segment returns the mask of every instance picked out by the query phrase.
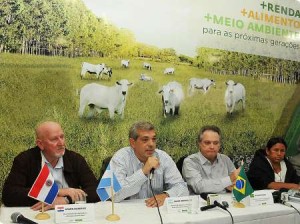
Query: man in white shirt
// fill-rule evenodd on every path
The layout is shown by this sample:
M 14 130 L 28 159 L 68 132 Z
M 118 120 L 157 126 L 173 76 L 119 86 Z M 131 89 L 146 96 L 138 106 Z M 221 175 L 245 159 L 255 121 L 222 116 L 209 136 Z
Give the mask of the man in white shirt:
M 239 169 L 235 169 L 234 165 L 228 156 L 219 153 L 221 145 L 221 133 L 220 129 L 216 126 L 205 126 L 200 129 L 197 140 L 197 144 L 199 148 L 199 152 L 191 155 L 186 158 L 183 163 L 183 176 L 187 182 L 189 188 L 194 194 L 209 193 L 224 193 L 227 191 L 231 191 L 234 184 L 239 173 Z
M 125 147 L 117 151 L 111 160 L 111 166 L 120 183 L 122 188 L 115 196 L 115 201 L 119 202 L 125 199 L 140 199 L 145 198 L 146 206 L 151 207 L 162 206 L 167 197 L 185 196 L 189 195 L 186 183 L 185 183 L 172 158 L 165 152 L 156 148 L 156 134 L 154 126 L 148 122 L 138 122 L 133 124 L 129 131 L 129 147 Z M 154 175 L 150 174 L 152 169 Z M 151 185 L 153 189 L 153 194 L 151 190 Z M 151 175 L 153 179 L 149 179 Z M 155 198 L 158 200 L 156 204 Z M 154 193 L 155 199 L 153 196 Z

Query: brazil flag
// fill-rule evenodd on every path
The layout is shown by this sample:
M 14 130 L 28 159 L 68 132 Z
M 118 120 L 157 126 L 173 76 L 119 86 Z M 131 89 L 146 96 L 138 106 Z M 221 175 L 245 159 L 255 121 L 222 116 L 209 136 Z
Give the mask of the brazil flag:
M 244 198 L 253 193 L 254 191 L 247 177 L 244 169 L 244 165 L 242 165 L 234 187 L 233 189 L 233 193 L 237 201 L 239 202 Z

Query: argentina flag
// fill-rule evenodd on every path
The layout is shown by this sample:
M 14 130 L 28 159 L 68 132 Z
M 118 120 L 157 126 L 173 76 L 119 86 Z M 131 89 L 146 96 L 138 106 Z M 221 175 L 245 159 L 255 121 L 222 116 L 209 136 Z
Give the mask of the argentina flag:
M 121 188 L 121 186 L 115 175 L 111 169 L 110 164 L 109 164 L 106 169 L 101 179 L 97 188 L 97 193 L 101 201 L 105 201 L 111 198 L 111 187 L 113 187 L 113 191 L 114 193 L 118 192 Z

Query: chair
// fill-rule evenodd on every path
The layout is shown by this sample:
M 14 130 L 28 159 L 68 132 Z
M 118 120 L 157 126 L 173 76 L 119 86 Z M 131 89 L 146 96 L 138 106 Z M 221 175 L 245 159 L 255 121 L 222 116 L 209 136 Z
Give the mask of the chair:
M 178 169 L 182 176 L 182 168 L 184 159 L 189 155 L 185 155 L 181 157 L 176 163 L 176 165 Z
M 109 164 L 112 157 L 113 156 L 110 156 L 106 158 L 102 161 L 102 164 L 100 170 L 100 177 L 99 179 L 100 181 L 104 173 L 105 172 L 108 165 Z

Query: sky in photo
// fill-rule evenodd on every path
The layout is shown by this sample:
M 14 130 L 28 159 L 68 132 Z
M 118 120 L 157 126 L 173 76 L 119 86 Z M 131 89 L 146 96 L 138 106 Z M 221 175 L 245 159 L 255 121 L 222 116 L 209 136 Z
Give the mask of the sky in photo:
M 295 30 L 287 26 L 282 26 L 276 25 L 249 15 L 243 15 L 242 11 L 263 13 L 284 18 L 298 19 L 294 17 L 262 7 L 261 3 L 253 0 L 232 0 L 229 2 L 225 0 L 212 0 L 208 1 L 202 0 L 83 0 L 87 7 L 98 17 L 105 19 L 109 22 L 120 28 L 126 28 L 135 34 L 136 41 L 162 48 L 172 48 L 176 50 L 177 54 L 182 54 L 194 57 L 196 54 L 196 49 L 204 46 L 206 47 L 266 56 L 282 58 L 292 60 L 299 55 L 297 50 L 284 47 L 276 47 L 265 44 L 258 43 L 250 38 L 243 39 L 235 37 L 242 35 L 246 35 L 250 37 L 255 36 L 268 39 L 270 43 L 272 39 L 284 42 L 293 41 L 300 41 L 294 37 L 293 39 L 271 33 L 263 32 L 247 28 L 251 23 L 266 26 L 271 26 L 272 29 L 276 27 L 278 28 Z M 299 1 L 293 0 L 286 0 L 282 6 L 295 10 L 299 9 Z M 277 0 L 270 0 L 271 4 L 280 6 Z M 239 19 L 244 25 L 239 28 L 236 23 Z M 233 36 L 225 37 L 225 32 L 231 32 Z M 268 27 L 263 27 L 265 31 Z M 273 47 L 272 52 L 269 47 Z M 216 17 L 216 21 L 212 20 Z
M 156 46 L 160 48 L 174 48 L 178 54 L 184 54 L 190 56 L 195 56 L 196 52 L 195 51 L 198 45 L 198 38 L 201 31 L 197 22 L 200 16 L 200 6 L 199 1 L 191 0 L 97 0 L 83 0 L 88 9 L 89 9 L 97 16 L 105 19 L 120 28 L 125 28 L 131 30 L 135 35 L 137 41 L 147 44 Z

